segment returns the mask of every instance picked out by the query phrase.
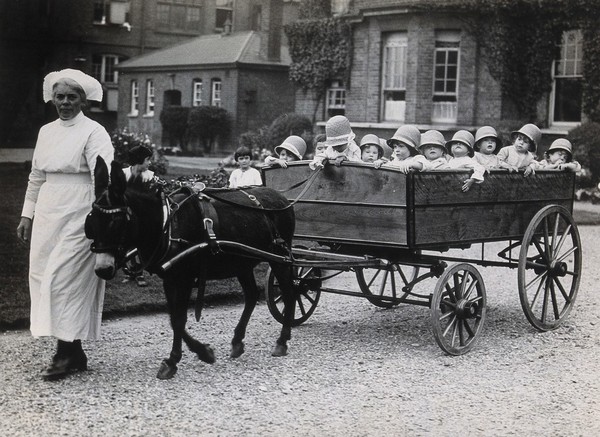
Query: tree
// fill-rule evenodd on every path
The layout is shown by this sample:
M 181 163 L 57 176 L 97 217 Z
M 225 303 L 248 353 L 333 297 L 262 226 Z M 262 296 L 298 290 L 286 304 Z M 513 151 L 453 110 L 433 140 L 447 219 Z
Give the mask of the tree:
M 305 138 L 309 133 L 312 138 L 312 127 L 313 125 L 307 117 L 294 113 L 290 113 L 281 115 L 272 122 L 268 129 L 269 143 L 273 147 L 274 147 L 282 143 L 288 136 L 295 135 Z
M 305 18 L 285 26 L 284 30 L 289 41 L 290 55 L 292 59 L 289 75 L 290 79 L 297 84 L 305 91 L 310 90 L 314 92 L 315 98 L 315 106 L 312 118 L 313 124 L 316 119 L 316 113 L 331 81 L 341 78 L 347 79 L 349 75 L 351 48 L 351 29 L 350 25 L 335 17 L 321 15 L 330 14 L 330 9 L 313 7 L 313 10 L 317 11 L 317 17 Z M 312 0 L 308 3 L 320 4 L 318 0 Z
M 188 125 L 190 136 L 196 138 L 201 141 L 203 145 L 204 153 L 208 154 L 212 151 L 215 141 L 218 139 L 225 141 L 230 138 L 232 126 L 232 119 L 230 114 L 225 109 L 213 106 L 199 106 L 191 109 L 189 113 Z

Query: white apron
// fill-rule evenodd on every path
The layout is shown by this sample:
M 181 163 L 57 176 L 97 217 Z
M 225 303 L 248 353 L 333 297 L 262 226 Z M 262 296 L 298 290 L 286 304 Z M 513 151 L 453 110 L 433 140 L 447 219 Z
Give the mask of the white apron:
M 22 216 L 33 217 L 33 224 L 30 253 L 30 268 L 29 279 L 31 303 L 31 331 L 33 336 L 52 336 L 65 341 L 98 339 L 100 327 L 105 284 L 94 272 L 95 256 L 90 250 L 91 241 L 85 237 L 84 228 L 85 219 L 95 198 L 90 170 L 95 164 L 97 156 L 101 155 L 109 165 L 112 160 L 114 151 L 109 136 L 102 126 L 81 114 L 67 122 L 58 120 L 42 127 L 37 141 Z

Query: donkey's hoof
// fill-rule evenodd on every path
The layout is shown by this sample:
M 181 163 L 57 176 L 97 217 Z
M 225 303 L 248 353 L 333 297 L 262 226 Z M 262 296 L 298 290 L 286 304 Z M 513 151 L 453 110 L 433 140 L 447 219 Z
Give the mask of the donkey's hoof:
M 170 379 L 174 377 L 177 371 L 177 366 L 174 364 L 170 364 L 167 359 L 163 360 L 160 366 L 157 374 L 157 378 L 162 380 L 166 380 Z
M 241 342 L 240 343 L 232 344 L 232 350 L 231 348 L 230 358 L 234 359 L 239 357 L 243 354 L 245 350 L 244 344 L 245 343 Z
M 215 356 L 214 351 L 210 345 L 206 344 L 199 350 L 198 349 L 197 355 L 200 360 L 209 364 L 213 364 L 215 361 Z
M 286 356 L 287 354 L 287 345 L 276 344 L 272 351 L 271 355 L 275 357 L 279 357 Z

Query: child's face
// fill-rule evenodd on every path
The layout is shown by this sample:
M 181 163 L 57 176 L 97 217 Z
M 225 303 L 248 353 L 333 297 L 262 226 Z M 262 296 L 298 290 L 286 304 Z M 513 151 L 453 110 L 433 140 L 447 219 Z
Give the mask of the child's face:
M 279 154 L 279 158 L 286 161 L 287 162 L 295 161 L 298 159 L 293 154 L 284 149 L 282 149 Z
M 379 157 L 379 147 L 375 145 L 368 145 L 364 147 L 363 148 L 361 157 L 362 161 L 372 163 L 378 159 Z
M 525 154 L 526 153 L 530 150 L 531 146 L 531 140 L 526 136 L 520 133 L 519 133 L 515 136 L 514 145 L 517 152 Z
M 566 163 L 568 158 L 568 154 L 566 151 L 562 150 L 557 150 L 548 154 L 548 161 L 553 164 L 558 164 L 556 163 L 562 164 Z
M 320 142 L 316 144 L 315 149 L 315 155 L 325 153 L 326 149 L 327 148 L 325 144 L 321 142 Z
M 239 167 L 243 170 L 247 169 L 250 167 L 250 163 L 251 161 L 250 156 L 246 155 L 244 156 L 239 156 L 237 160 Z
M 496 139 L 491 137 L 487 138 L 485 138 L 480 141 L 479 146 L 479 152 L 486 155 L 491 155 L 495 150 L 497 145 L 496 143 Z
M 434 145 L 424 145 L 422 148 L 422 152 L 425 157 L 429 160 L 432 161 L 442 157 L 444 155 L 444 151 L 441 147 Z
M 151 158 L 147 156 L 141 164 L 136 164 L 137 169 L 141 172 L 147 171 L 151 163 Z
M 396 160 L 404 160 L 410 157 L 411 156 L 410 149 L 404 144 L 400 142 L 394 142 L 393 145 L 393 154 Z
M 469 155 L 469 150 L 467 146 L 461 143 L 453 143 L 451 146 L 451 150 L 453 157 L 457 158 L 467 156 Z
M 348 143 L 344 143 L 344 144 L 333 146 L 333 148 L 336 152 L 341 153 L 339 152 L 344 152 L 347 148 L 348 147 Z

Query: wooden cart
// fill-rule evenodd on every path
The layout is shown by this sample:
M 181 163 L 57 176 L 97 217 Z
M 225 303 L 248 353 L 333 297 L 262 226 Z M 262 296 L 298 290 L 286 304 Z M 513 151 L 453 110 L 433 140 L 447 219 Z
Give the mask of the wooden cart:
M 298 325 L 307 320 L 315 310 L 322 292 L 361 296 L 380 307 L 391 307 L 404 303 L 429 306 L 433 333 L 438 344 L 447 354 L 460 355 L 473 348 L 483 327 L 486 315 L 486 291 L 483 278 L 475 266 L 499 266 L 517 269 L 519 296 L 524 313 L 531 324 L 540 331 L 555 329 L 565 320 L 574 304 L 581 275 L 581 240 L 572 215 L 575 177 L 572 172 L 540 171 L 526 178 L 523 174 L 497 170 L 487 174 L 483 183 L 474 185 L 467 193 L 461 191 L 462 182 L 469 176 L 467 171 L 442 171 L 405 174 L 395 169 L 375 169 L 369 164 L 344 162 L 341 166 L 328 165 L 316 173 L 303 161 L 288 164 L 288 168 L 263 168 L 263 178 L 266 186 L 279 190 L 294 204 L 296 217 L 295 246 L 292 253 L 298 297 L 294 323 Z M 268 271 L 265 287 L 270 311 L 277 320 L 282 321 L 281 295 L 275 277 Z M 325 287 L 327 280 L 340 272 L 355 272 L 360 292 Z M 470 247 L 481 243 L 481 256 L 470 258 L 444 256 L 449 249 Z M 416 284 L 433 277 L 438 279 L 431 294 L 416 293 L 413 289 Z M 507 243 L 493 260 L 486 259 L 485 246 L 498 241 Z

